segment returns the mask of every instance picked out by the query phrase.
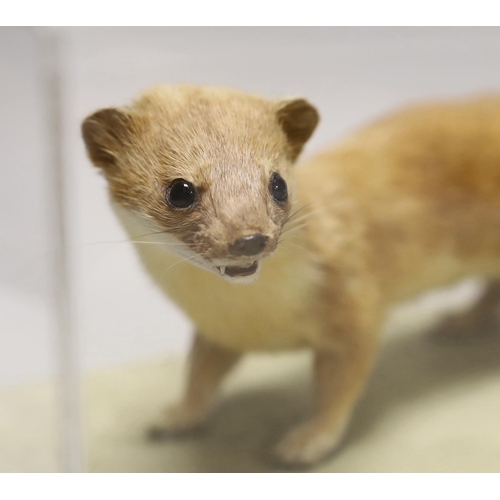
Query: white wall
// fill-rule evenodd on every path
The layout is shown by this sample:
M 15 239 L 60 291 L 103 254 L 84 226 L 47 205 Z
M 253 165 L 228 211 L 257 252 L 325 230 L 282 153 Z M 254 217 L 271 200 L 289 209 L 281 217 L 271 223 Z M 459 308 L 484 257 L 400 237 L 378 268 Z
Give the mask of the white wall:
M 109 209 L 103 180 L 86 159 L 78 125 L 87 114 L 103 106 L 124 104 L 142 89 L 157 83 L 189 82 L 232 86 L 272 96 L 303 95 L 318 106 L 323 120 L 308 149 L 308 153 L 339 138 L 342 134 L 392 108 L 408 102 L 500 89 L 500 30 L 496 28 L 109 28 L 69 28 L 62 31 L 64 42 L 65 159 L 72 178 L 74 221 L 72 229 L 72 248 L 77 266 L 79 331 L 81 335 L 83 360 L 86 367 L 98 366 L 185 349 L 188 341 L 190 323 L 162 296 L 154 289 L 140 268 L 132 248 L 127 244 L 106 245 L 97 242 L 124 240 L 125 236 Z M 17 227 L 29 228 L 31 209 L 17 204 L 17 192 L 35 189 L 41 171 L 26 181 L 20 170 L 10 166 L 20 161 L 15 147 L 1 152 L 2 190 L 11 185 L 8 213 Z M 8 129 L 30 123 L 32 102 L 20 96 L 8 103 L 23 112 L 0 113 L 0 126 Z M 0 29 L 0 56 L 15 66 L 23 55 L 23 45 L 15 41 L 19 34 Z M 2 235 L 2 260 L 16 261 L 23 251 L 29 254 L 39 243 L 40 236 L 36 230 L 26 229 L 27 234 L 19 234 L 21 252 L 15 256 L 5 246 L 10 237 Z M 0 366 L 12 357 L 19 361 L 17 370 L 27 376 L 33 371 L 20 355 L 19 349 L 10 346 L 0 322 L 1 334 Z M 0 263 L 0 290 L 30 290 L 36 295 L 42 291 L 20 274 L 15 280 L 4 278 Z M 18 91 L 31 78 L 21 71 L 9 73 L 13 85 Z M 36 144 L 37 136 L 32 129 L 25 153 Z M 30 156 L 26 161 L 35 170 L 36 158 Z M 19 338 L 29 339 L 32 333 L 18 333 Z M 40 365 L 37 373 L 42 373 L 47 365 Z M 0 368 L 0 384 L 5 376 Z
M 47 227 L 47 213 L 45 209 L 44 176 L 41 159 L 45 153 L 40 132 L 42 126 L 40 98 L 37 85 L 37 50 L 33 37 L 27 29 L 15 28 L 0 28 L 0 385 L 42 376 L 48 373 L 54 364 L 46 297 L 48 288 L 48 268 L 46 264 L 48 252 Z

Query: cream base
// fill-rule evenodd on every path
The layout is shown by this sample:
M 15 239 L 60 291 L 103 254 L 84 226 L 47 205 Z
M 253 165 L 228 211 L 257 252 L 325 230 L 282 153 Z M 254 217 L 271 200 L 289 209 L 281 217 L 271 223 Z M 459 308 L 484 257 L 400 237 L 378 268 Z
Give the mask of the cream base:
M 436 314 L 418 309 L 406 312 L 394 321 L 371 380 L 354 414 L 342 453 L 309 470 L 318 472 L 500 472 L 500 434 L 498 430 L 500 411 L 500 336 L 484 343 L 436 345 L 421 330 L 432 322 Z M 279 470 L 270 460 L 270 449 L 289 428 L 306 417 L 310 406 L 309 367 L 310 358 L 307 353 L 249 356 L 229 379 L 219 406 L 205 433 L 182 440 L 152 443 L 145 440 L 145 430 L 166 404 L 175 400 L 182 387 L 183 365 L 180 359 L 155 360 L 133 365 L 124 365 L 96 373 L 84 380 L 88 469 L 92 471 L 163 472 L 270 472 Z M 54 393 L 53 384 L 45 383 L 0 390 L 0 471 L 56 471 Z

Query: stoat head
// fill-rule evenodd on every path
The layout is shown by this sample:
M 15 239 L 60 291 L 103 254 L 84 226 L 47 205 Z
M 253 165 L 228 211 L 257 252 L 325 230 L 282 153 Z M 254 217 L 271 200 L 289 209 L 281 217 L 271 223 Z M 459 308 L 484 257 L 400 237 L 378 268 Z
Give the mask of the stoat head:
M 315 108 L 303 99 L 276 101 L 228 89 L 180 85 L 153 88 L 145 93 L 129 107 L 103 109 L 86 118 L 81 128 L 90 160 L 104 171 L 112 198 L 122 206 L 138 214 L 152 229 L 165 235 L 166 248 L 188 258 L 194 264 L 216 273 L 233 282 L 251 282 L 258 274 L 262 258 L 270 256 L 276 249 L 281 231 L 290 211 L 293 195 L 293 164 L 318 123 L 319 117 Z

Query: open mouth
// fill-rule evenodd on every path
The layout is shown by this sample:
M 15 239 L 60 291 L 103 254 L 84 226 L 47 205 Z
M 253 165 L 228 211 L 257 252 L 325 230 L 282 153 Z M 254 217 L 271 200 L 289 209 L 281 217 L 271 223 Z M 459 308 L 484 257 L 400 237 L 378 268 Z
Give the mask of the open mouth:
M 254 275 L 258 268 L 258 263 L 256 260 L 254 263 L 246 267 L 232 266 L 223 266 L 218 268 L 221 274 L 222 275 L 226 275 L 230 277 L 244 277 Z

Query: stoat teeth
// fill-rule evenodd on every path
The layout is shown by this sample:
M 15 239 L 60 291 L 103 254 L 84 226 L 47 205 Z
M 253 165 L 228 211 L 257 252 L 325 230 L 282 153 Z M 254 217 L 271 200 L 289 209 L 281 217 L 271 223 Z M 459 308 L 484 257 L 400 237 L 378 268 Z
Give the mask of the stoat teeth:
M 219 267 L 219 268 L 221 275 L 224 275 L 225 274 L 226 266 L 223 266 Z

